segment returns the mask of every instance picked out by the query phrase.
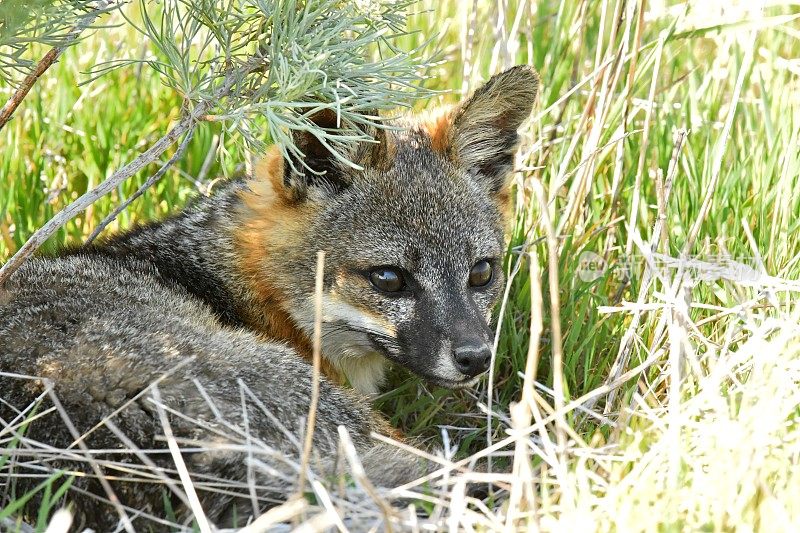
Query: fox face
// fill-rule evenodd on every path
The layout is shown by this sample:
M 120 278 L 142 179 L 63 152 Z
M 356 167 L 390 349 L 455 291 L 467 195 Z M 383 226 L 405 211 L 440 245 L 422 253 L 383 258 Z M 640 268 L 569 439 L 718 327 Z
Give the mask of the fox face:
M 378 143 L 361 143 L 345 156 L 362 170 L 339 163 L 312 135 L 298 135 L 296 141 L 306 158 L 301 161 L 288 161 L 277 148 L 268 153 L 244 193 L 237 236 L 241 270 L 253 292 L 256 327 L 282 333 L 286 339 L 311 338 L 314 328 L 316 251 L 325 250 L 322 338 L 322 352 L 330 366 L 342 373 L 355 388 L 365 393 L 377 393 L 388 361 L 401 365 L 429 381 L 452 389 L 467 386 L 489 367 L 491 356 L 490 314 L 503 289 L 502 261 L 509 182 L 518 141 L 517 129 L 530 114 L 538 91 L 538 76 L 529 67 L 515 67 L 494 77 L 462 104 L 427 116 L 408 119 L 398 129 L 369 131 Z M 314 117 L 322 127 L 335 128 L 335 116 Z

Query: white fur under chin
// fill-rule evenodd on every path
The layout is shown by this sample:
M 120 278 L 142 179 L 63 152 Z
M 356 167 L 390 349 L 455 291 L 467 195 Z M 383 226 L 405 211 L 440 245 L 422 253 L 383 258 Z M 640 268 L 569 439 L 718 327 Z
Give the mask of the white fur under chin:
M 341 370 L 353 388 L 358 391 L 368 396 L 375 396 L 379 393 L 380 387 L 384 383 L 387 364 L 385 357 L 377 353 L 352 357 L 343 357 L 334 362 Z
M 322 349 L 324 356 L 341 371 L 355 390 L 368 396 L 377 396 L 384 381 L 388 362 L 384 356 L 374 351 L 366 334 L 362 331 L 351 331 L 339 329 L 338 323 L 342 322 L 386 336 L 394 336 L 394 332 L 387 326 L 379 323 L 353 306 L 333 299 L 328 295 L 323 295 L 322 303 L 323 313 L 323 330 Z M 309 335 L 313 334 L 314 299 L 312 296 L 306 303 L 305 309 L 299 309 L 291 313 L 297 322 Z M 329 329 L 331 322 L 335 326 Z

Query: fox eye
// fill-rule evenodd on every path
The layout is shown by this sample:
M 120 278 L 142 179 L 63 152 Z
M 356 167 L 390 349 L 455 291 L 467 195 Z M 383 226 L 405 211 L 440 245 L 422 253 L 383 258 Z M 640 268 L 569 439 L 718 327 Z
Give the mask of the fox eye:
M 491 264 L 486 260 L 479 260 L 472 268 L 469 274 L 469 284 L 473 287 L 481 287 L 486 285 L 493 279 L 493 270 Z
M 379 267 L 371 272 L 369 275 L 370 282 L 378 289 L 382 291 L 391 293 L 400 291 L 404 289 L 406 285 L 403 275 L 400 270 L 389 267 Z

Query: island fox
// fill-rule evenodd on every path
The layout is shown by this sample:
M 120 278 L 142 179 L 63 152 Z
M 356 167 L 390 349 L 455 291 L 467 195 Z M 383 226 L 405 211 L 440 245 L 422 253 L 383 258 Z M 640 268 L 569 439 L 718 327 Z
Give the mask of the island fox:
M 503 287 L 504 221 L 520 124 L 529 116 L 539 88 L 535 70 L 520 65 L 495 76 L 460 105 L 396 123 L 398 128 L 368 130 L 377 142 L 362 142 L 343 155 L 360 168 L 343 164 L 312 134 L 298 134 L 295 140 L 305 159 L 293 160 L 273 146 L 251 176 L 229 180 L 173 217 L 132 229 L 102 242 L 27 261 L 0 289 L 0 445 L 17 450 L 14 487 L 18 496 L 56 468 L 79 473 L 67 498 L 83 524 L 106 529 L 119 519 L 108 502 L 115 499 L 134 516 L 156 529 L 163 527 L 165 493 L 177 517 L 188 515 L 188 502 L 179 487 L 168 490 L 147 468 L 173 475 L 176 467 L 165 446 L 165 427 L 175 435 L 207 516 L 218 523 L 244 520 L 292 493 L 312 391 L 310 357 L 314 322 L 316 251 L 325 250 L 322 338 L 325 377 L 321 381 L 312 467 L 323 476 L 331 473 L 341 425 L 349 432 L 373 483 L 389 488 L 416 477 L 428 467 L 370 436 L 392 430 L 367 402 L 382 384 L 387 363 L 399 364 L 435 384 L 453 388 L 469 386 L 491 364 L 489 317 Z M 255 472 L 243 445 L 254 441 L 273 455 L 254 458 L 272 465 Z M 313 119 L 333 133 L 337 117 L 323 112 Z M 214 489 L 220 479 L 241 481 L 241 491 Z M 89 457 L 83 446 L 100 451 Z M 150 460 L 142 459 L 143 451 L 154 452 Z

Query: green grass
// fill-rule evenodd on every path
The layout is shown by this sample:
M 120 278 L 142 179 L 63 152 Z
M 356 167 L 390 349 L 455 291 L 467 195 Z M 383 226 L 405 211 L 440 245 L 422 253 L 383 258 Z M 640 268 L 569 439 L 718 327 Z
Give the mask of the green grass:
M 497 13 L 494 2 L 478 2 L 477 32 L 471 42 L 466 32 L 472 20 L 471 1 L 429 0 L 408 22 L 418 33 L 403 38 L 401 44 L 410 48 L 440 29 L 444 61 L 430 69 L 428 88 L 451 91 L 431 100 L 428 105 L 457 100 L 464 84 L 465 51 L 471 47 L 468 82 L 471 89 L 491 74 L 494 43 L 512 45 L 508 64 L 529 63 L 539 70 L 542 81 L 539 110 L 524 133 L 529 150 L 519 177 L 517 219 L 512 229 L 511 250 L 524 251 L 502 318 L 493 386 L 491 440 L 505 437 L 509 405 L 521 398 L 532 316 L 531 291 L 537 292 L 526 262 L 534 250 L 541 270 L 544 308 L 538 380 L 548 388 L 561 373 L 567 403 L 605 384 L 633 315 L 629 312 L 603 313 L 601 308 L 636 301 L 642 290 L 645 302 L 662 304 L 669 289 L 660 281 L 642 288 L 644 261 L 637 248 L 625 252 L 631 233 L 650 241 L 659 212 L 658 182 L 668 175 L 677 129 L 690 132 L 677 158 L 673 188 L 664 208 L 665 237 L 658 250 L 674 258 L 683 253 L 712 261 L 729 256 L 758 268 L 757 253 L 767 274 L 793 280 L 800 278 L 800 82 L 797 59 L 800 55 L 800 9 L 790 4 L 768 8 L 758 20 L 747 1 L 674 3 L 673 11 L 656 11 L 661 2 L 651 2 L 636 49 L 637 15 L 624 17 L 615 31 L 617 1 L 507 2 L 505 36 L 493 36 Z M 0 134 L 0 263 L 6 260 L 50 216 L 141 152 L 169 128 L 181 102 L 148 68 L 118 70 L 83 86 L 87 69 L 123 47 L 140 47 L 133 32 L 108 28 L 71 50 L 39 81 L 10 124 Z M 486 420 L 476 403 L 487 404 L 486 382 L 476 391 L 453 393 L 428 387 L 398 371 L 391 390 L 377 402 L 392 421 L 412 435 L 437 438 L 445 425 L 463 453 L 477 451 L 487 443 Z M 687 292 L 689 320 L 698 327 L 687 332 L 697 364 L 689 374 L 688 395 L 720 354 L 735 349 L 752 336 L 733 316 L 717 314 L 757 296 L 756 290 L 724 278 L 694 284 Z M 626 422 L 634 405 L 663 406 L 669 402 L 669 336 L 657 325 L 664 313 L 644 312 L 635 331 L 628 370 L 663 349 L 663 358 L 623 386 L 614 404 L 594 403 L 593 409 Z M 110 227 L 117 229 L 176 210 L 197 191 L 194 181 L 222 125 L 211 123 L 200 127 L 181 162 Z M 81 241 L 114 206 L 134 192 L 157 167 L 153 165 L 71 222 L 48 243 L 48 248 Z M 532 184 L 542 184 L 558 237 L 557 289 L 548 284 L 546 227 Z M 573 411 L 565 415 L 577 438 L 593 442 L 620 441 L 620 432 Z M 225 159 L 214 164 L 207 178 L 231 172 L 246 156 L 236 137 L 224 136 Z M 766 299 L 746 308 L 764 316 L 779 314 L 797 303 L 796 292 L 773 292 L 779 308 L 770 308 Z M 609 267 L 596 281 L 581 280 L 581 253 L 600 253 Z M 560 321 L 563 364 L 559 373 L 552 363 L 553 320 Z M 556 289 L 561 300 L 557 318 L 549 312 L 550 292 Z M 685 249 L 693 225 L 699 228 L 694 244 Z M 521 254 L 511 253 L 507 262 L 513 270 Z M 519 9 L 525 10 L 515 31 L 511 31 Z M 501 49 L 494 70 L 501 68 L 505 52 Z

